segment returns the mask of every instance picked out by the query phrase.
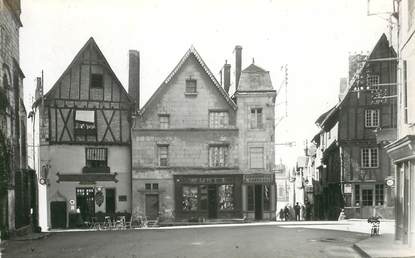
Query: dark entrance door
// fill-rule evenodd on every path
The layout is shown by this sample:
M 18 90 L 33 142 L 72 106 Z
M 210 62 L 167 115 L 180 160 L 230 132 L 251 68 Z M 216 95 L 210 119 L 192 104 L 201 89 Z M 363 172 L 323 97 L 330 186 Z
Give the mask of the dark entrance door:
M 83 221 L 90 221 L 91 217 L 95 216 L 95 212 L 94 193 L 94 189 L 92 188 L 76 188 L 76 200 L 77 208 L 79 208 Z
M 66 228 L 66 202 L 64 201 L 55 201 L 50 203 L 51 217 L 51 224 L 52 228 Z
M 263 211 L 262 202 L 263 204 L 262 197 L 262 185 L 255 185 L 255 218 L 256 220 L 260 220 L 263 218 L 262 209 Z
M 159 198 L 158 194 L 149 194 L 145 196 L 145 202 L 146 208 L 145 212 L 148 219 L 154 220 L 158 217 L 159 207 Z
M 106 204 L 106 213 L 109 214 L 114 214 L 115 212 L 115 189 L 111 188 L 107 189 L 106 190 L 105 200 Z
M 211 185 L 208 189 L 208 218 L 213 219 L 217 218 L 217 189 L 215 185 Z

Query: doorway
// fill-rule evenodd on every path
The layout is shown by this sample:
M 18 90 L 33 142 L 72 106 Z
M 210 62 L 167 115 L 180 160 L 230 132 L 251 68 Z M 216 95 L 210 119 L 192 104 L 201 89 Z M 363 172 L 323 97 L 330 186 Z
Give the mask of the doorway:
M 66 228 L 66 202 L 64 201 L 55 201 L 50 203 L 51 217 L 51 224 L 52 228 Z
M 212 219 L 216 219 L 217 217 L 217 190 L 216 185 L 212 185 L 208 187 L 208 218 Z
M 373 189 L 362 189 L 362 218 L 369 218 L 371 215 L 372 217 L 373 209 Z
M 157 219 L 159 211 L 159 198 L 158 194 L 148 194 L 146 195 L 145 196 L 145 213 L 148 219 L 153 220 Z
M 81 218 L 82 216 L 83 221 L 90 221 L 91 217 L 95 216 L 95 207 L 94 188 L 76 188 L 76 202 L 77 206 L 80 210 Z
M 115 214 L 115 189 L 113 188 L 107 188 L 106 191 L 105 199 L 106 205 L 106 214 Z
M 262 213 L 263 209 L 262 204 L 263 203 L 262 198 L 262 185 L 255 185 L 255 220 L 261 220 L 263 219 L 263 215 Z

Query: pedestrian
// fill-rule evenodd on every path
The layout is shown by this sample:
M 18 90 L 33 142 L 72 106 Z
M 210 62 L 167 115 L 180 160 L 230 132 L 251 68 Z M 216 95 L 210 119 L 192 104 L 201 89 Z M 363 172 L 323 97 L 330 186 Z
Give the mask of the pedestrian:
M 295 206 L 294 205 L 295 219 L 296 221 L 300 221 L 300 214 L 301 208 L 298 202 L 297 202 Z
M 285 214 L 284 209 L 281 208 L 279 212 L 279 217 L 281 221 L 283 221 L 285 217 Z
M 339 215 L 338 220 L 339 221 L 346 219 L 346 215 L 345 214 L 344 209 L 341 209 L 341 211 Z
M 284 211 L 284 212 L 285 221 L 288 221 L 289 215 L 289 211 L 288 206 L 285 206 Z

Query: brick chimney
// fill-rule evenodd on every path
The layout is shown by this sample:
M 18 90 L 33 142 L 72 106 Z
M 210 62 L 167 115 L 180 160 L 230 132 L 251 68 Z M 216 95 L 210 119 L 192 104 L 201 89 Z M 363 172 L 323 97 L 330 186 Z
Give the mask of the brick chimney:
M 235 91 L 239 90 L 238 89 L 239 81 L 241 75 L 242 57 L 242 47 L 238 45 L 236 46 L 235 47 Z
M 137 111 L 140 107 L 140 56 L 139 51 L 135 50 L 129 50 L 129 78 L 128 91 L 129 95 L 133 98 L 135 111 Z
M 223 86 L 225 91 L 229 94 L 230 84 L 231 84 L 230 82 L 231 70 L 230 72 L 231 68 L 231 65 L 227 63 L 227 60 L 224 65 L 224 82 Z

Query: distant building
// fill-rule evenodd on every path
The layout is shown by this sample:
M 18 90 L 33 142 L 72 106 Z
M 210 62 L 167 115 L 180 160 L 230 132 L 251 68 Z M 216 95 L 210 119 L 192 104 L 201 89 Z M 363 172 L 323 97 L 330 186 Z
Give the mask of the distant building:
M 234 218 L 265 219 L 275 219 L 275 186 L 273 170 L 274 164 L 274 106 L 276 93 L 272 86 L 269 73 L 253 63 L 241 72 L 241 47 L 236 47 L 236 91 L 232 99 L 228 93 L 230 84 L 230 64 L 224 64 L 224 86 L 219 84 L 194 47 L 191 47 L 145 105 L 140 110 L 138 116 L 134 118 L 132 133 L 132 152 L 133 210 L 152 219 L 167 220 L 194 220 Z
M 325 206 L 329 209 L 328 218 L 334 220 L 344 205 L 346 217 L 357 218 L 367 218 L 371 216 L 379 215 L 385 218 L 393 218 L 394 202 L 393 188 L 385 185 L 385 181 L 393 175 L 392 164 L 385 150 L 385 145 L 396 139 L 396 100 L 387 96 L 396 95 L 396 63 L 390 59 L 396 57 L 395 51 L 390 47 L 386 36 L 382 35 L 372 51 L 357 69 L 350 81 L 349 86 L 338 104 L 327 113 L 323 114 L 317 123 L 323 129 L 319 139 L 323 155 L 322 180 L 327 177 L 335 194 L 328 192 L 327 199 Z
M 35 172 L 28 168 L 27 161 L 26 126 L 27 116 L 25 107 L 23 101 L 23 83 L 24 75 L 19 66 L 19 30 L 22 25 L 20 20 L 21 8 L 19 0 L 0 0 L 0 235 L 1 238 L 5 238 L 9 233 L 22 232 L 26 232 L 32 230 L 32 220 L 36 225 L 36 213 L 31 218 L 31 209 L 36 211 L 36 179 Z
M 131 157 L 130 146 L 131 142 L 130 125 L 133 100 L 127 93 L 94 40 L 90 38 L 50 90 L 43 97 L 41 93 L 33 106 L 36 110 L 35 125 L 35 146 L 39 146 L 36 150 L 37 169 L 39 173 L 40 183 L 40 207 L 41 225 L 43 229 L 50 228 L 65 228 L 77 224 L 75 213 L 79 210 L 82 221 L 89 221 L 99 213 L 113 217 L 118 213 L 131 213 Z M 130 57 L 136 65 L 139 64 L 138 53 L 130 53 Z M 41 92 L 43 92 L 42 85 L 38 85 Z M 138 66 L 133 71 L 138 74 Z
M 415 85 L 414 76 L 415 58 L 413 54 L 415 48 L 413 34 L 415 30 L 415 2 L 411 0 L 396 1 L 396 10 L 392 15 L 391 19 L 398 22 L 397 28 L 398 42 L 397 48 L 399 60 L 397 74 L 398 80 L 397 101 L 397 140 L 386 146 L 387 152 L 392 159 L 395 166 L 395 171 L 396 177 L 387 181 L 387 184 L 396 188 L 396 220 L 395 235 L 396 239 L 411 247 L 415 247 L 415 150 Z

